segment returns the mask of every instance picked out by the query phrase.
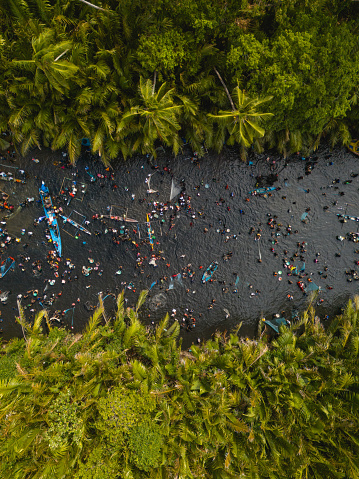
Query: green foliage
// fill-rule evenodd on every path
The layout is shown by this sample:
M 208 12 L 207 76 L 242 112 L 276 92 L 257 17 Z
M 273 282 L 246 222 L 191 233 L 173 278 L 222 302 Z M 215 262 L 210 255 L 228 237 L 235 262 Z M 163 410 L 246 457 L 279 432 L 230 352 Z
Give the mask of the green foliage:
M 140 38 L 139 45 L 136 54 L 143 69 L 149 73 L 159 70 L 162 74 L 166 74 L 166 76 L 171 73 L 177 68 L 182 65 L 184 61 L 188 61 L 188 40 L 183 33 L 177 30 L 166 30 L 164 33 L 156 31 L 148 35 L 147 33 Z
M 228 52 L 227 59 L 227 65 L 232 76 L 240 80 L 245 77 L 250 78 L 252 72 L 254 73 L 262 68 L 264 55 L 266 55 L 268 50 L 268 41 L 259 41 L 252 32 L 247 34 L 239 36 L 236 40 L 236 45 L 231 45 L 230 51 Z
M 52 451 L 56 451 L 60 448 L 67 445 L 70 441 L 79 444 L 81 435 L 82 422 L 78 414 L 79 409 L 75 402 L 71 402 L 71 394 L 69 390 L 68 391 L 60 393 L 54 402 L 50 406 L 48 414 L 48 421 L 49 427 L 45 435 L 46 438 L 49 442 L 49 446 Z
M 117 387 L 107 393 L 106 396 L 100 398 L 98 402 L 99 420 L 96 428 L 103 432 L 109 443 L 115 445 L 124 441 L 124 434 L 129 433 L 131 429 L 135 426 L 154 409 L 154 404 L 148 396 L 143 395 L 139 396 L 137 392 Z
M 101 307 L 97 310 L 84 333 L 79 336 L 54 327 L 47 336 L 42 329 L 43 313 L 31 327 L 22 313 L 22 320 L 26 333 L 26 340 L 15 340 L 5 345 L 4 354 L 18 359 L 15 376 L 0 382 L 0 478 L 25 477 L 90 479 L 160 477 L 208 478 L 219 477 L 258 477 L 265 479 L 325 477 L 336 479 L 357 477 L 359 473 L 359 368 L 359 297 L 349 302 L 342 315 L 336 317 L 326 332 L 312 308 L 305 312 L 301 320 L 287 329 L 282 327 L 279 335 L 270 344 L 262 334 L 258 340 L 241 340 L 238 328 L 228 335 L 217 334 L 209 341 L 199 346 L 192 345 L 190 351 L 181 351 L 178 342 L 178 322 L 171 324 L 168 314 L 157 327 L 155 334 L 148 332 L 138 319 L 138 310 L 147 294 L 141 293 L 136 309 L 124 308 L 124 293 L 117 298 L 116 320 L 104 322 Z
M 250 99 L 273 97 L 267 108 L 274 115 L 266 124 L 266 136 L 249 135 L 245 142 L 256 148 L 275 147 L 285 155 L 293 151 L 311 151 L 324 139 L 332 144 L 347 144 L 353 134 L 358 134 L 358 117 L 359 51 L 357 42 L 358 2 L 346 0 L 276 1 L 219 0 L 215 2 L 200 0 L 158 0 L 149 3 L 132 0 L 97 2 L 98 9 L 79 1 L 53 2 L 46 0 L 0 0 L 0 98 L 2 106 L 0 114 L 0 133 L 8 132 L 23 154 L 43 144 L 54 149 L 67 148 L 72 162 L 80 155 L 82 137 L 90 138 L 93 152 L 99 154 L 106 164 L 120 154 L 125 158 L 138 152 L 153 154 L 161 143 L 179 153 L 181 143 L 178 137 L 185 137 L 194 150 L 201 152 L 203 144 L 219 151 L 226 141 L 238 143 L 231 131 L 216 126 L 208 117 L 226 109 L 226 94 L 213 74 L 215 68 L 220 72 L 230 92 L 238 84 Z M 165 85 L 166 103 L 160 97 L 156 82 Z M 243 156 L 246 148 L 241 134 L 240 150 Z M 0 146 L 5 147 L 7 143 L 1 138 Z
M 0 380 L 8 380 L 16 376 L 16 364 L 24 353 L 24 342 L 16 338 L 12 340 L 9 344 L 3 345 L 3 349 L 4 348 L 0 357 Z
M 142 153 L 150 152 L 156 157 L 156 142 L 159 141 L 168 146 L 172 146 L 174 152 L 178 154 L 179 148 L 179 139 L 178 132 L 180 128 L 178 121 L 181 106 L 175 102 L 173 89 L 167 90 L 166 84 L 162 84 L 156 93 L 155 90 L 155 84 L 150 80 L 144 81 L 141 77 L 139 88 L 139 104 L 131 107 L 130 109 L 125 111 L 119 124 L 116 131 L 119 139 L 127 141 L 131 146 L 130 152 L 134 153 L 139 150 Z
M 242 147 L 242 156 L 245 157 L 245 149 L 251 146 L 255 139 L 264 137 L 265 131 L 260 125 L 260 121 L 272 116 L 272 113 L 259 113 L 258 108 L 261 104 L 273 99 L 269 97 L 262 99 L 250 99 L 238 86 L 233 90 L 234 102 L 231 100 L 233 110 L 225 111 L 220 110 L 217 115 L 209 115 L 213 120 L 219 122 L 219 130 L 221 126 L 227 128 L 229 136 L 228 143 L 230 145 L 237 143 Z
M 85 462 L 80 462 L 78 472 L 73 477 L 76 479 L 109 479 L 121 477 L 121 468 L 120 464 L 113 460 L 111 448 L 107 445 L 101 445 L 92 449 L 88 458 L 86 458 Z
M 143 422 L 132 428 L 132 429 L 129 435 L 129 449 L 131 452 L 131 456 L 133 461 L 138 468 L 144 471 L 148 471 L 155 467 L 158 467 L 160 463 L 161 451 L 163 444 L 163 437 L 160 431 L 160 427 L 156 424 L 148 422 Z
M 0 380 L 6 380 L 15 377 L 16 369 L 16 356 L 7 354 L 8 355 L 1 355 L 0 358 Z

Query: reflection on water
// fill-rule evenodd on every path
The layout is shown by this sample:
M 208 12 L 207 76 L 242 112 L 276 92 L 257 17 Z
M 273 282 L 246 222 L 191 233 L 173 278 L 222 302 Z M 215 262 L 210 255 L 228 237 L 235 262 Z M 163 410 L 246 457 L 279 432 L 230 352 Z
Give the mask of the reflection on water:
M 22 304 L 27 306 L 27 315 L 31 317 L 31 309 L 40 310 L 41 306 L 31 290 L 38 290 L 40 298 L 56 296 L 50 311 L 73 309 L 63 316 L 64 323 L 81 331 L 90 313 L 85 305 L 96 306 L 99 291 L 117 293 L 124 287 L 130 285 L 126 292 L 127 303 L 133 305 L 141 290 L 151 288 L 148 299 L 142 309 L 143 321 L 156 322 L 174 309 L 171 321 L 177 319 L 183 327 L 184 344 L 188 345 L 199 337 L 208 337 L 216 328 L 229 329 L 243 320 L 242 334 L 256 334 L 258 317 L 284 311 L 290 317 L 292 310 L 304 309 L 310 297 L 304 294 L 297 281 L 320 286 L 317 302 L 319 313 L 332 315 L 358 289 L 355 274 L 359 257 L 357 244 L 347 238 L 349 232 L 358 232 L 358 222 L 348 218 L 339 218 L 337 214 L 357 216 L 359 170 L 356 157 L 342 149 L 333 152 L 323 149 L 308 161 L 295 155 L 286 162 L 275 155 L 252 156 L 249 166 L 241 162 L 235 149 L 228 149 L 222 155 L 208 154 L 198 162 L 192 162 L 189 150 L 176 159 L 161 152 L 153 170 L 146 158 L 138 158 L 114 165 L 112 175 L 99 162 L 93 163 L 81 158 L 75 169 L 61 168 L 62 155 L 45 150 L 36 153 L 37 164 L 29 158 L 20 160 L 18 166 L 29 174 L 26 184 L 1 181 L 1 189 L 9 195 L 9 203 L 14 205 L 14 215 L 9 218 L 7 228 L 10 234 L 21 238 L 20 244 L 12 243 L 2 257 L 9 255 L 16 259 L 16 269 L 0 280 L 1 291 L 11 291 L 6 305 L 2 305 L 3 333 L 4 339 L 21 333 L 14 321 L 17 294 L 23 294 Z M 38 198 L 38 190 L 43 179 L 53 195 L 58 195 L 65 182 L 87 183 L 87 190 L 81 202 L 74 197 L 69 204 L 54 200 L 68 216 L 73 210 L 74 219 L 86 217 L 92 235 L 80 234 L 69 225 L 59 223 L 62 230 L 63 256 L 56 276 L 45 259 L 50 247 L 45 242 L 45 223 L 34 226 L 34 219 L 43 216 L 41 204 L 34 202 L 23 208 L 17 208 L 28 196 Z M 191 211 L 186 205 L 171 222 L 168 213 L 162 216 L 156 212 L 151 225 L 155 253 L 161 252 L 161 259 L 149 265 L 152 253 L 150 245 L 140 243 L 149 236 L 146 215 L 152 211 L 151 201 L 168 202 L 174 185 L 185 187 L 186 199 L 190 196 Z M 117 229 L 117 238 L 123 223 L 111 219 L 91 220 L 94 214 L 116 215 L 136 219 L 138 223 L 127 223 L 127 231 L 116 244 L 109 229 Z M 212 282 L 201 283 L 202 274 L 213 260 L 219 263 Z M 260 187 L 276 186 L 281 189 L 266 192 L 264 197 L 248 195 L 257 182 Z M 300 261 L 306 265 L 301 278 L 289 275 L 291 266 Z M 109 312 L 113 307 L 114 301 L 109 299 L 104 302 Z M 81 273 L 83 267 L 89 272 L 88 277 Z M 150 190 L 159 193 L 147 193 L 150 174 Z

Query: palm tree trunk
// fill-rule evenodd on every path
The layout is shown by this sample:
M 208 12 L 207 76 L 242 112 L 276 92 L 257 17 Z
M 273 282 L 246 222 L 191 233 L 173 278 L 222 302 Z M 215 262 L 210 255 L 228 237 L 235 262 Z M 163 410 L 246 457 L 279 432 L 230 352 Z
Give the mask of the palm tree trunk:
M 152 90 L 152 95 L 153 95 L 155 91 L 155 87 L 157 78 L 157 72 L 155 69 L 154 76 Z
M 105 11 L 108 11 L 91 3 L 86 0 L 78 0 L 81 2 L 87 5 L 99 10 L 107 12 Z
M 54 62 L 58 61 L 59 59 L 69 51 L 69 49 L 66 49 L 66 50 L 56 57 L 56 59 L 54 59 Z
M 21 306 L 20 300 L 18 298 L 17 303 L 17 305 L 19 313 L 19 322 L 21 326 L 23 335 L 26 342 L 27 342 L 27 338 L 26 338 L 24 325 L 25 321 L 23 313 L 23 310 Z
M 227 87 L 224 82 L 221 76 L 215 67 L 213 67 L 213 68 L 219 79 L 226 93 L 231 105 L 233 111 L 235 111 L 235 107 L 232 99 L 229 92 Z
M 108 324 L 108 318 L 107 318 L 104 306 L 102 295 L 102 293 L 100 293 L 99 296 L 99 301 L 101 312 L 106 324 Z

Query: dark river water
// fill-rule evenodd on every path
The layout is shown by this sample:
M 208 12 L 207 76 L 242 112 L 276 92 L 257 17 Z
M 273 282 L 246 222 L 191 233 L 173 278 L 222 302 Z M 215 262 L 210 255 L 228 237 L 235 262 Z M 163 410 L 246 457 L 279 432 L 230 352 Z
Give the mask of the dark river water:
M 116 293 L 126 287 L 127 305 L 134 305 L 140 291 L 163 279 L 153 286 L 141 312 L 143 321 L 149 324 L 157 321 L 176 308 L 175 318 L 183 325 L 183 345 L 187 346 L 201 338 L 208 338 L 216 329 L 229 330 L 242 321 L 242 335 L 256 335 L 258 319 L 284 310 L 288 318 L 307 307 L 311 295 L 304 295 L 297 283 L 299 277 L 287 275 L 290 269 L 282 267 L 286 257 L 290 265 L 301 258 L 305 263 L 304 285 L 314 284 L 320 287 L 316 301 L 318 314 L 333 316 L 358 290 L 359 283 L 345 272 L 359 269 L 355 262 L 359 260 L 358 245 L 346 238 L 347 233 L 358 232 L 359 223 L 351 220 L 342 223 L 336 214 L 359 215 L 359 159 L 344 149 L 330 150 L 323 147 L 308 159 L 296 154 L 285 161 L 275 154 L 252 155 L 246 165 L 242 162 L 236 149 L 226 149 L 221 155 L 208 153 L 198 162 L 192 161 L 190 149 L 176 158 L 161 151 L 152 165 L 144 156 L 113 165 L 113 180 L 100 162 L 84 157 L 79 160 L 75 168 L 63 168 L 63 155 L 43 149 L 12 163 L 8 160 L 1 160 L 0 172 L 17 171 L 15 167 L 25 170 L 29 176 L 25 184 L 0 181 L 0 188 L 7 193 L 16 213 L 3 225 L 11 235 L 21 238 L 21 243 L 12 242 L 3 253 L 2 260 L 10 255 L 16 259 L 16 268 L 0 280 L 0 291 L 11 291 L 7 303 L 0 305 L 4 340 L 21 334 L 20 326 L 15 322 L 17 294 L 23 294 L 22 302 L 29 320 L 42 308 L 39 302 L 31 303 L 33 289 L 38 289 L 38 299 L 48 301 L 52 294 L 57 298 L 48 308 L 51 316 L 55 310 L 69 310 L 62 316 L 64 325 L 81 332 L 91 313 L 84 307 L 85 303 L 96 306 L 98 294 Z M 88 227 L 93 235 L 80 234 L 71 226 L 60 223 L 63 253 L 56 278 L 46 259 L 51 246 L 45 239 L 45 222 L 34 227 L 33 220 L 43 215 L 42 205 L 38 203 L 38 189 L 43 179 L 54 197 L 74 179 L 87 184 L 87 191 L 83 196 L 80 191 L 68 205 L 55 198 L 54 203 L 80 223 L 85 216 L 90 222 Z M 169 202 L 172 177 L 185 188 L 185 199 L 190 196 L 191 211 L 181 208 L 170 230 L 169 213 L 151 220 L 154 238 L 154 253 L 160 253 L 164 259 L 157 260 L 157 267 L 149 263 L 152 252 L 149 244 L 143 243 L 147 238 L 146 214 L 152 211 L 151 201 Z M 110 220 L 105 223 L 91 218 L 95 214 L 107 214 L 111 205 L 113 214 L 121 215 L 127 212 L 127 216 L 138 220 L 139 227 L 129 226 L 130 239 L 115 244 L 109 228 L 120 229 L 120 223 Z M 256 183 L 256 176 L 261 184 L 280 187 L 265 197 L 248 195 Z M 212 281 L 202 285 L 202 274 L 213 260 L 219 263 Z M 194 329 L 186 328 L 185 316 L 186 307 L 194 311 L 190 314 L 196 319 Z M 32 263 L 38 260 L 42 261 L 42 272 L 34 275 Z M 113 295 L 105 299 L 106 310 L 109 314 L 114 306 Z M 34 197 L 36 201 L 23 208 L 17 208 L 26 197 Z M 159 192 L 148 194 L 145 178 L 152 173 L 150 187 Z M 87 277 L 82 274 L 82 266 L 97 267 Z M 65 261 L 71 261 L 75 266 L 71 274 L 72 281 L 67 281 L 69 268 Z M 92 183 L 85 169 L 86 165 L 98 181 Z M 138 252 L 144 258 L 142 266 L 135 267 Z M 192 279 L 183 274 L 190 263 L 189 270 L 195 273 Z M 273 229 L 267 223 L 271 217 L 277 223 Z M 305 242 L 304 252 L 296 244 Z M 227 261 L 222 257 L 230 252 Z M 108 178 L 97 178 L 98 173 Z

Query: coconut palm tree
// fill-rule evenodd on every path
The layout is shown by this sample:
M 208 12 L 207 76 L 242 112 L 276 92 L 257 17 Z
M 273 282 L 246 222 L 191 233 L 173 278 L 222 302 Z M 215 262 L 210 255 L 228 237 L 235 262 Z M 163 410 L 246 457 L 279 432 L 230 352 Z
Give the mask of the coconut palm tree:
M 116 141 L 121 141 L 125 140 L 129 143 L 131 152 L 134 153 L 139 151 L 144 154 L 150 153 L 156 156 L 156 142 L 160 142 L 163 144 L 172 148 L 175 154 L 179 152 L 180 144 L 178 132 L 180 128 L 178 120 L 182 107 L 175 102 L 174 93 L 173 89 L 167 90 L 166 84 L 162 84 L 156 93 L 155 88 L 155 84 L 149 79 L 146 81 L 141 77 L 138 92 L 139 90 L 138 104 L 126 109 L 116 130 Z
M 274 115 L 270 113 L 262 113 L 257 110 L 262 104 L 270 100 L 273 97 L 268 97 L 261 99 L 251 99 L 240 89 L 238 85 L 234 88 L 233 93 L 234 101 L 229 93 L 227 88 L 222 80 L 224 86 L 231 105 L 231 110 L 221 110 L 216 114 L 209 114 L 208 116 L 218 123 L 220 132 L 217 142 L 217 146 L 221 149 L 224 144 L 219 141 L 224 137 L 226 129 L 229 135 L 227 144 L 232 145 L 236 143 L 240 145 L 242 158 L 245 158 L 247 149 L 253 144 L 254 140 L 264 136 L 265 131 L 260 125 L 261 121 Z
M 43 334 L 42 323 L 46 316 L 44 312 L 37 317 L 33 325 L 27 324 L 20 304 L 19 317 L 25 339 L 6 346 L 7 353 L 17 353 L 17 375 L 10 380 L 0 382 L 0 477 L 12 477 L 102 479 L 106 474 L 115 479 L 125 473 L 129 477 L 198 477 L 229 478 L 246 477 L 270 479 L 314 477 L 348 478 L 357 476 L 359 468 L 358 411 L 359 300 L 351 301 L 341 316 L 337 317 L 326 331 L 310 307 L 301 320 L 287 329 L 283 327 L 279 336 L 270 342 L 262 335 L 257 341 L 240 339 L 237 329 L 229 334 L 217 334 L 202 346 L 191 345 L 191 351 L 181 351 L 176 339 L 179 328 L 177 322 L 170 326 L 168 316 L 153 330 L 147 330 L 139 321 L 138 313 L 147 293 L 142 293 L 135 308 L 125 308 L 123 292 L 118 298 L 115 321 L 105 321 L 102 301 L 82 334 L 75 335 L 47 324 L 49 335 Z
M 343 146 L 348 146 L 351 140 L 351 135 L 346 121 L 342 119 L 335 118 L 331 118 L 326 124 L 320 134 L 316 138 L 312 145 L 312 149 L 315 150 L 318 148 L 321 141 L 323 137 L 327 137 L 332 148 L 338 144 L 338 143 Z
M 21 145 L 21 150 L 24 155 L 31 148 L 35 146 L 41 147 L 43 143 L 48 146 L 53 139 L 58 121 L 55 109 L 58 104 L 64 106 L 63 95 L 69 93 L 77 78 L 78 66 L 63 58 L 63 54 L 71 50 L 71 41 L 57 41 L 53 30 L 47 29 L 32 40 L 32 52 L 29 52 L 30 59 L 15 59 L 8 63 L 10 76 L 7 76 L 7 92 L 1 92 L 9 111 L 7 122 L 7 127 L 12 133 L 16 142 Z

